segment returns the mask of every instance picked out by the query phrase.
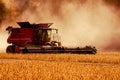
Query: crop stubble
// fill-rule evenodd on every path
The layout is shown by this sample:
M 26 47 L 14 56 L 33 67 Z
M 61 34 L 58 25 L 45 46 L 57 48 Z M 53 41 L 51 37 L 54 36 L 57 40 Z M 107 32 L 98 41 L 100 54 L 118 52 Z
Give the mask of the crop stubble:
M 2 54 L 1 52 L 0 57 L 0 79 L 5 80 L 7 79 L 12 80 L 33 80 L 119 80 L 120 72 L 120 53 L 118 52 L 101 52 L 95 55 L 71 54 Z

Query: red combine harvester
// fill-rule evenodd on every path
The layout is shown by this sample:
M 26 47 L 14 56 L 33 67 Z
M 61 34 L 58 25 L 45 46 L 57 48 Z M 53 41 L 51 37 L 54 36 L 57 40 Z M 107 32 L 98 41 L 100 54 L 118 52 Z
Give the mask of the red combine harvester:
M 35 24 L 31 24 L 28 22 L 17 22 L 21 28 L 14 28 L 11 26 L 5 29 L 9 32 L 10 35 L 8 39 L 7 40 L 8 43 L 12 45 L 9 45 L 6 50 L 7 53 L 77 53 L 81 54 L 79 53 L 90 54 L 95 54 L 97 51 L 95 47 L 88 46 L 84 47 L 78 47 L 70 48 L 62 46 L 60 40 L 60 36 L 58 36 L 58 29 L 52 28 L 49 27 L 53 24 L 51 23 L 45 23 Z

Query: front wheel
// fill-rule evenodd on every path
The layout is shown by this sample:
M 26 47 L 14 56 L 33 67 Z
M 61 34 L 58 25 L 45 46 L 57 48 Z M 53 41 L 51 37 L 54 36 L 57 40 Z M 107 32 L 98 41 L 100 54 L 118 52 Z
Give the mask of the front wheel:
M 7 53 L 14 53 L 15 52 L 14 48 L 15 47 L 11 45 L 7 47 L 6 52 Z

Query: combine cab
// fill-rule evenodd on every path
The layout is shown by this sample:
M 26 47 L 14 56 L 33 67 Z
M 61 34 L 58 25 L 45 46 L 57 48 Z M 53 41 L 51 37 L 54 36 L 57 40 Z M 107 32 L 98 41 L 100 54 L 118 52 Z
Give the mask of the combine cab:
M 12 26 L 10 26 L 7 28 L 6 29 L 9 33 L 10 35 L 8 39 L 7 40 L 8 43 L 12 45 L 9 45 L 6 50 L 7 53 L 82 53 L 87 54 L 85 53 L 91 54 L 95 54 L 97 51 L 95 47 L 88 46 L 84 47 L 81 48 L 81 47 L 70 48 L 62 46 L 61 42 L 60 41 L 60 36 L 58 34 L 58 29 L 52 28 L 49 27 L 53 24 L 51 23 L 45 23 L 35 24 L 31 24 L 28 22 L 17 22 L 21 28 L 12 28 Z

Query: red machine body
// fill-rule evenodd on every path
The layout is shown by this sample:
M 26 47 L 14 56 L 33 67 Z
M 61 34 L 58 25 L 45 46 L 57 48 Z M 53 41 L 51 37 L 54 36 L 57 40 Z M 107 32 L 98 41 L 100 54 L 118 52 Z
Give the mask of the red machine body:
M 51 31 L 53 30 L 56 31 L 57 34 L 57 29 L 49 28 L 52 23 L 47 23 L 35 24 L 31 24 L 28 22 L 18 22 L 18 24 L 22 27 L 20 28 L 12 28 L 10 32 L 11 35 L 9 37 L 7 41 L 9 43 L 16 44 L 14 45 L 24 46 L 28 43 L 33 43 L 37 45 L 37 44 L 41 45 L 45 44 L 45 43 L 50 41 Z M 50 33 L 50 34 L 48 34 L 48 30 Z
M 24 46 L 28 43 L 36 40 L 35 39 L 34 37 L 36 37 L 34 35 L 36 34 L 33 33 L 34 29 L 30 28 L 29 29 L 25 28 L 15 28 L 11 30 L 13 31 L 12 32 L 7 41 L 9 43 L 15 44 L 20 46 Z

